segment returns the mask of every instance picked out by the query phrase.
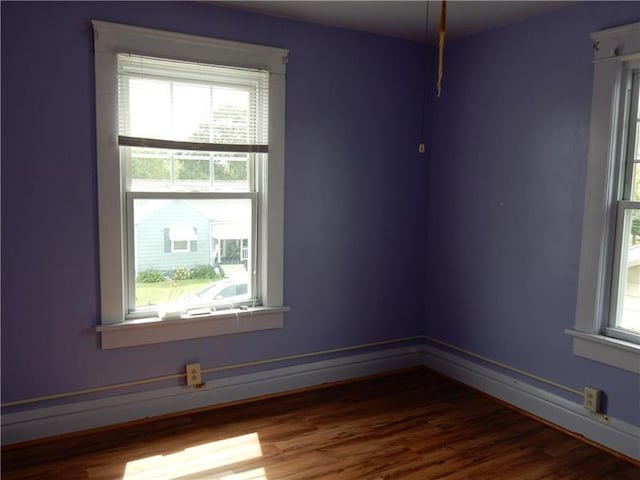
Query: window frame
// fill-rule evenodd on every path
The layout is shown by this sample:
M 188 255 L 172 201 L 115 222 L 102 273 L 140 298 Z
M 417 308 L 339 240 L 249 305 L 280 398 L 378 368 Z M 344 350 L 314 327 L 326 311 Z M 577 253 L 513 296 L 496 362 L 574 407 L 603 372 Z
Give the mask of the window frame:
M 594 71 L 589 151 L 587 163 L 587 174 L 576 309 L 575 328 L 565 330 L 573 339 L 573 354 L 640 374 L 640 344 L 611 336 L 612 330 L 609 326 L 609 319 L 615 312 L 617 297 L 617 283 L 613 279 L 619 268 L 620 256 L 616 241 L 617 220 L 626 164 L 626 121 L 629 101 L 625 94 L 629 70 L 640 57 L 640 22 L 624 26 L 592 33 L 594 53 Z
M 632 199 L 632 194 L 637 131 L 638 105 L 640 90 L 640 60 L 624 62 L 621 78 L 621 92 L 622 102 L 620 106 L 619 116 L 621 121 L 618 146 L 619 177 L 616 186 L 616 212 L 610 309 L 607 321 L 603 328 L 606 336 L 629 341 L 640 345 L 640 333 L 629 332 L 614 325 L 623 307 L 622 295 L 625 291 L 621 285 L 627 282 L 627 270 L 622 266 L 627 264 L 626 240 L 629 236 L 628 225 L 626 221 L 627 212 L 640 209 L 640 201 Z
M 102 348 L 114 348 L 282 327 L 284 323 L 283 315 L 288 309 L 283 303 L 284 160 L 285 79 L 288 50 L 279 48 L 243 43 L 93 20 L 95 64 L 96 111 L 96 143 L 97 151 L 101 317 L 97 330 L 101 334 Z M 127 207 L 126 190 L 123 185 L 118 142 L 118 74 L 116 56 L 118 52 L 204 63 L 267 70 L 269 75 L 269 155 L 258 185 L 259 204 L 257 223 L 256 260 L 259 264 L 256 288 L 262 304 L 258 307 L 214 313 L 191 319 L 165 320 L 158 318 L 125 320 L 128 309 L 126 293 L 127 276 Z

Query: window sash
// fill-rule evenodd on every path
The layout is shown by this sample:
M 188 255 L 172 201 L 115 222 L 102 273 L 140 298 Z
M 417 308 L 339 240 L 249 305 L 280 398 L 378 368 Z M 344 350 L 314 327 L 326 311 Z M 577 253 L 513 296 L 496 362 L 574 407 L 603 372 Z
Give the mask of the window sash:
M 640 335 L 631 332 L 627 330 L 622 329 L 617 326 L 623 312 L 624 298 L 626 293 L 627 275 L 627 256 L 628 252 L 627 243 L 630 233 L 630 222 L 626 221 L 627 212 L 640 209 L 640 202 L 636 201 L 618 201 L 616 220 L 616 235 L 614 255 L 613 277 L 611 295 L 611 306 L 608 325 L 604 329 L 606 334 L 610 336 L 640 343 Z
M 607 336 L 618 339 L 628 341 L 634 343 L 640 343 L 640 334 L 637 334 L 631 331 L 616 327 L 610 327 L 605 328 L 605 332 Z
M 135 299 L 136 277 L 135 265 L 136 251 L 136 244 L 134 218 L 134 203 L 136 199 L 164 200 L 169 199 L 192 200 L 225 200 L 242 199 L 251 201 L 251 226 L 249 243 L 251 252 L 251 261 L 248 266 L 250 277 L 251 298 L 246 302 L 242 302 L 254 306 L 262 306 L 262 300 L 259 296 L 260 288 L 258 270 L 259 261 L 257 257 L 258 247 L 258 202 L 259 196 L 257 192 L 163 192 L 126 192 L 126 238 L 125 247 L 126 251 L 125 258 L 126 271 L 125 288 L 126 295 L 125 302 L 126 307 L 125 316 L 125 321 L 158 316 L 159 312 L 158 308 L 148 307 L 136 308 Z M 218 307 L 217 311 L 232 308 L 232 305 Z
M 246 122 L 246 138 L 257 140 L 266 136 L 268 121 L 268 108 L 264 103 L 269 97 L 268 85 L 263 73 L 246 69 L 231 69 L 212 64 L 201 64 L 177 61 L 165 58 L 152 58 L 118 54 L 119 112 L 120 125 L 117 146 L 172 150 L 166 157 L 170 163 L 171 180 L 163 186 L 159 178 L 157 188 L 142 187 L 133 189 L 132 156 L 130 148 L 119 148 L 123 168 L 123 194 L 126 207 L 125 224 L 125 269 L 126 273 L 125 288 L 125 321 L 158 315 L 158 306 L 148 307 L 136 307 L 136 232 L 134 222 L 134 204 L 136 199 L 248 199 L 251 203 L 251 224 L 250 243 L 254 246 L 251 257 L 250 274 L 252 298 L 258 293 L 257 272 L 258 258 L 256 244 L 259 226 L 257 221 L 258 201 L 256 178 L 264 161 L 259 161 L 254 153 L 268 153 L 268 145 L 255 142 L 230 144 L 193 140 L 177 140 L 170 138 L 150 138 L 122 134 L 130 132 L 130 78 L 152 78 L 166 84 L 169 104 L 168 119 L 174 119 L 174 85 L 195 84 L 206 87 L 209 101 L 214 102 L 214 89 L 219 88 L 245 91 L 248 96 L 248 106 Z M 247 181 L 239 188 L 215 183 L 215 159 L 209 155 L 209 181 L 203 183 L 201 194 L 183 192 L 175 177 L 175 151 L 247 153 Z M 206 119 L 206 133 L 210 140 L 215 133 L 215 119 L 219 118 L 211 102 Z M 190 244 L 184 249 L 177 248 L 172 240 L 171 252 L 190 252 Z M 192 183 L 186 190 L 201 190 Z M 251 299 L 252 305 L 260 304 L 260 300 Z M 219 193 L 219 188 L 223 188 L 230 193 Z
M 248 153 L 246 159 L 227 158 L 226 162 L 247 162 L 247 175 L 246 180 L 225 180 L 218 178 L 215 171 L 219 161 L 226 159 L 212 157 L 211 153 L 207 158 L 196 159 L 205 160 L 209 162 L 209 174 L 207 179 L 199 179 L 179 178 L 176 173 L 176 165 L 178 161 L 195 160 L 187 158 L 176 158 L 175 153 L 186 152 L 182 150 L 167 150 L 167 155 L 161 159 L 169 162 L 168 178 L 134 178 L 133 167 L 133 155 L 130 147 L 119 147 L 119 153 L 122 175 L 120 180 L 123 191 L 154 192 L 180 192 L 189 191 L 212 192 L 251 192 L 260 190 L 260 179 L 264 174 L 264 169 L 268 159 L 266 154 Z
M 623 200 L 633 200 L 633 194 L 634 166 L 640 163 L 636 159 L 636 154 L 638 107 L 640 92 L 640 70 L 635 70 L 627 69 L 626 76 L 625 106 L 623 116 L 626 120 L 622 134 L 622 142 L 623 148 L 620 155 L 624 162 L 624 175 L 622 185 L 622 194 L 620 198 Z

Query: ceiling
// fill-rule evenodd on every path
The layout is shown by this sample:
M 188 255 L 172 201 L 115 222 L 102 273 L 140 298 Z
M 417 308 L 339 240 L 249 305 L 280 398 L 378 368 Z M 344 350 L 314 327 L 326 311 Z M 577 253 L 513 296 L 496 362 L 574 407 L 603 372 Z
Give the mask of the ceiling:
M 429 14 L 429 42 L 435 43 L 438 30 L 441 2 L 437 1 L 246 1 L 217 1 L 209 3 L 221 4 L 228 7 L 251 11 L 269 15 L 336 27 L 385 35 L 424 43 L 427 6 Z M 447 40 L 453 40 L 521 21 L 530 17 L 543 14 L 576 2 L 564 1 L 459 1 L 447 1 Z

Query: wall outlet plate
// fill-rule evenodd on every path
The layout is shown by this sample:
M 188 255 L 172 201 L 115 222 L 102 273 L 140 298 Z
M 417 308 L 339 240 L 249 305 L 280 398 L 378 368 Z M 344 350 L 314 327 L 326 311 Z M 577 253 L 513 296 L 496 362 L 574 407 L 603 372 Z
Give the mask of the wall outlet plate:
M 201 367 L 199 363 L 195 363 L 191 364 L 186 364 L 185 369 L 186 377 L 188 386 L 199 386 L 202 384 L 201 371 Z
M 585 408 L 589 411 L 595 413 L 600 413 L 601 403 L 602 391 L 591 387 L 584 387 L 583 402 Z

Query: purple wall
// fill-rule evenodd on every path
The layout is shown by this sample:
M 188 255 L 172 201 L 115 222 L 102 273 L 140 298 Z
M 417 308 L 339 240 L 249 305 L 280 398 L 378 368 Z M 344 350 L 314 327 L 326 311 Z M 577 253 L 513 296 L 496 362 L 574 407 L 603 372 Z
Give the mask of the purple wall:
M 436 107 L 433 140 L 435 151 L 430 163 L 429 184 L 428 302 L 425 334 L 579 390 L 590 384 L 606 391 L 609 415 L 640 426 L 640 383 L 639 376 L 572 355 L 572 339 L 563 332 L 574 325 L 593 76 L 590 32 L 640 21 L 640 2 L 600 3 L 586 2 L 525 22 L 451 43 L 446 50 L 444 92 Z
M 2 3 L 2 402 L 179 372 L 187 361 L 199 360 L 205 368 L 420 334 L 425 310 L 421 302 L 425 272 L 415 266 L 425 264 L 426 218 L 415 213 L 425 209 L 425 161 L 417 154 L 423 57 L 422 46 L 405 41 L 259 16 L 198 3 L 176 2 L 133 2 Z M 285 246 L 285 302 L 292 307 L 284 329 L 102 352 L 94 329 L 99 320 L 99 291 L 93 63 L 90 18 L 290 48 L 287 82 Z

